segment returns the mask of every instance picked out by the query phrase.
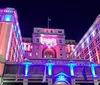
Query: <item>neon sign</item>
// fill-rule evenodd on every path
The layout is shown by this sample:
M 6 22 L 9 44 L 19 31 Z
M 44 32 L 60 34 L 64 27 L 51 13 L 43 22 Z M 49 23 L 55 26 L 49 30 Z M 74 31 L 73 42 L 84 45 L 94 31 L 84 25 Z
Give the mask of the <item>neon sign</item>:
M 40 41 L 42 44 L 46 44 L 48 47 L 55 46 L 57 44 L 56 39 L 52 38 L 46 38 L 40 37 Z

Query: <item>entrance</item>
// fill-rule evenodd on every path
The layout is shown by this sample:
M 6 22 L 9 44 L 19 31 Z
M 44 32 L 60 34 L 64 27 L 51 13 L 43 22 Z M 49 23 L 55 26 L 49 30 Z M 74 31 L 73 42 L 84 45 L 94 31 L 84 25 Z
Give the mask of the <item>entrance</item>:
M 47 48 L 43 50 L 43 58 L 56 58 L 56 53 L 54 49 L 50 48 Z

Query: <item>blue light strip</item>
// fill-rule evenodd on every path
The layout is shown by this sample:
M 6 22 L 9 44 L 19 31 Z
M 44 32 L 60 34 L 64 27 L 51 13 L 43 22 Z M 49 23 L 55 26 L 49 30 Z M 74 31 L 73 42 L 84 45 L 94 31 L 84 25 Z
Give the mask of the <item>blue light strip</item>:
M 52 66 L 55 64 L 51 62 L 53 61 L 49 60 L 47 64 L 46 62 L 46 66 L 48 67 L 48 75 L 51 76 L 52 74 Z
M 71 76 L 74 76 L 74 66 L 72 65 L 70 65 L 70 70 Z
M 48 75 L 50 75 L 51 77 L 52 73 L 52 65 L 49 65 L 48 68 Z
M 25 76 L 28 76 L 29 65 L 27 63 L 25 66 Z
M 70 65 L 70 70 L 71 76 L 74 76 L 74 66 L 77 64 L 75 64 L 71 62 L 71 63 L 68 64 L 69 67 Z
M 91 66 L 91 69 L 93 77 L 96 77 L 95 69 L 95 65 L 93 63 Z
M 29 65 L 33 64 L 30 62 L 26 62 L 22 63 L 25 65 L 25 76 L 28 76 L 29 66 Z

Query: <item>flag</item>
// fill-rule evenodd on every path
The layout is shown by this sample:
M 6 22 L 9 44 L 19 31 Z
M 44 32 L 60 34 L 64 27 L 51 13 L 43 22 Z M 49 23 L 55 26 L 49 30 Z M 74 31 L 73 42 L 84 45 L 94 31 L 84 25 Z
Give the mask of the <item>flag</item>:
M 52 21 L 51 20 L 48 16 L 48 21 Z
M 85 81 L 87 80 L 86 71 L 85 65 L 82 70 L 82 74 Z
M 48 27 L 49 29 L 49 23 L 51 20 L 48 16 L 47 28 Z
M 46 65 L 44 71 L 43 82 L 42 80 L 43 84 L 46 80 Z

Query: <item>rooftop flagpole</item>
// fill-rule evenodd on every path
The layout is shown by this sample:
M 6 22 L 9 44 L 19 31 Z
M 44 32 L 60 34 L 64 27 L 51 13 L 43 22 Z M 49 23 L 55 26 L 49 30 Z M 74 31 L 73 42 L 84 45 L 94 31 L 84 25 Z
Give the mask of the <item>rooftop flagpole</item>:
M 49 29 L 49 23 L 51 20 L 48 16 L 48 21 L 47 26 Z

